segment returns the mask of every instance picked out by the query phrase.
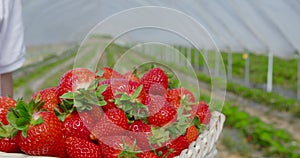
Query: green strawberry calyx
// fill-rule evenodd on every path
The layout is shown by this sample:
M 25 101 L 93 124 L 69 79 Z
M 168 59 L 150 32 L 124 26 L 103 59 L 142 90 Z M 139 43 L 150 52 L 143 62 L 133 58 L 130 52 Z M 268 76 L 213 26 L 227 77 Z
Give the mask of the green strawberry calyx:
M 77 89 L 77 90 L 72 92 L 68 92 L 62 95 L 60 98 L 64 100 L 68 100 L 71 105 L 73 102 L 74 107 L 76 107 L 78 111 L 89 110 L 91 110 L 93 106 L 104 106 L 108 103 L 104 100 L 104 96 L 102 94 L 107 88 L 108 86 L 109 85 L 105 84 L 98 86 L 98 82 L 97 81 L 93 81 L 87 89 L 81 88 Z
M 170 89 L 179 88 L 181 85 L 177 77 L 177 76 L 170 72 L 167 72 L 166 74 L 168 78 L 168 88 Z
M 129 119 L 129 121 L 133 121 L 139 119 L 146 119 L 146 118 L 148 115 L 148 107 L 138 101 L 138 97 L 139 97 L 143 87 L 142 85 L 135 89 L 132 95 L 128 95 L 128 94 L 124 92 L 116 93 L 117 96 L 120 95 L 120 97 L 116 98 L 114 101 L 117 107 L 123 110 L 126 114 Z
M 173 123 L 168 126 L 166 126 L 166 130 L 169 131 L 171 137 L 174 139 L 181 135 L 183 135 L 186 131 L 186 129 L 190 126 L 191 122 L 190 119 L 190 115 L 184 113 L 184 107 L 179 107 L 177 111 L 177 120 Z
M 11 138 L 15 137 L 15 134 L 16 136 L 18 130 L 10 125 L 11 124 L 5 125 L 1 122 L 0 123 L 0 139 L 5 138 Z
M 201 133 L 209 128 L 208 127 L 208 126 L 204 124 L 201 124 L 199 117 L 195 116 L 193 120 L 192 121 L 192 125 L 193 125 L 197 128 L 199 133 Z
M 135 155 L 139 153 L 141 152 L 137 150 L 136 149 L 136 142 L 135 140 L 131 146 L 130 147 L 122 137 L 122 141 L 123 147 L 122 152 L 117 156 L 120 158 L 139 158 Z
M 41 124 L 44 122 L 41 116 L 36 118 L 32 117 L 33 114 L 39 111 L 43 107 L 44 103 L 38 99 L 35 102 L 32 98 L 29 103 L 26 103 L 24 100 L 20 99 L 18 99 L 16 104 L 16 108 L 10 108 L 8 113 L 7 114 L 7 119 L 10 125 L 14 128 L 18 130 L 22 131 L 22 135 L 25 137 L 27 137 L 27 131 L 29 127 L 33 125 L 33 126 Z
M 167 129 L 163 127 L 155 127 L 151 126 L 151 131 L 152 135 L 148 137 L 149 143 L 152 144 L 156 144 L 161 147 L 163 143 L 164 143 L 170 140 L 170 135 L 169 131 L 165 130 Z

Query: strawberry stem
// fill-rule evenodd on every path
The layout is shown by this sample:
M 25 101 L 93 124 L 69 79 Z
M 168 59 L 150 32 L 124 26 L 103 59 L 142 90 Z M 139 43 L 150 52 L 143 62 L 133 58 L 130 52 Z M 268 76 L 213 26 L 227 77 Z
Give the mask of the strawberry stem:
M 5 125 L 1 122 L 0 123 L 0 138 L 7 138 L 14 137 L 15 135 L 14 133 L 18 132 L 17 131 L 17 130 L 10 125 L 11 124 Z
M 91 110 L 93 106 L 104 106 L 108 103 L 104 100 L 104 96 L 101 94 L 107 89 L 108 85 L 106 84 L 104 84 L 97 87 L 93 85 L 98 85 L 98 83 L 91 83 L 91 84 L 88 89 L 85 89 L 81 88 L 76 90 L 78 91 L 64 93 L 60 98 L 64 100 L 62 101 L 68 103 L 65 105 L 70 105 L 70 104 L 75 107 L 78 111 Z M 62 109 L 66 112 L 71 107 L 67 107 L 61 106 Z
M 27 103 L 21 99 L 20 99 L 18 100 L 17 101 L 16 108 L 11 108 L 7 114 L 7 119 L 10 124 L 12 127 L 22 131 L 22 135 L 25 137 L 27 136 L 27 132 L 29 125 L 38 125 L 43 123 L 43 119 L 40 117 L 37 119 L 36 120 L 32 117 L 33 113 L 37 112 L 42 108 L 43 104 L 43 102 L 41 101 L 37 101 L 37 102 L 32 99 L 29 103 Z

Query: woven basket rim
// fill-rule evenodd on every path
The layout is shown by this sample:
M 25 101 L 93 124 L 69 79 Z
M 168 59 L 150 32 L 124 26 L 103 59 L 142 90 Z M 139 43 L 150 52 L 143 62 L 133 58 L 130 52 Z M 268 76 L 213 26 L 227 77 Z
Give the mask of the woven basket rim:
M 192 158 L 190 157 L 197 158 L 202 158 L 213 157 L 217 154 L 216 145 L 223 128 L 223 125 L 225 121 L 225 115 L 220 112 L 216 111 L 214 111 L 213 110 L 211 119 L 209 124 L 207 130 L 206 130 L 198 136 L 197 140 L 191 143 L 187 149 L 183 150 L 179 156 L 175 157 L 176 158 Z

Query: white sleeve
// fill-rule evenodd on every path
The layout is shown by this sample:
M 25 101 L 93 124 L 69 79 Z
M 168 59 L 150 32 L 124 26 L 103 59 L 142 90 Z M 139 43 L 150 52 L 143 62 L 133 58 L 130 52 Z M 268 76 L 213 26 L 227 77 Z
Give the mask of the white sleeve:
M 25 52 L 24 35 L 24 31 L 22 15 L 22 7 L 21 0 L 0 0 L 0 74 L 2 73 L 11 72 L 21 67 L 25 61 Z

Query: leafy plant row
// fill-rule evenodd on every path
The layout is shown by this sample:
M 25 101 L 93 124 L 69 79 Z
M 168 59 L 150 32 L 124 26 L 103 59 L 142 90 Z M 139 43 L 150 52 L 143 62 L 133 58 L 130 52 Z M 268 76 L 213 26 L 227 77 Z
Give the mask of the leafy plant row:
M 279 157 L 286 157 L 291 158 L 295 157 L 300 157 L 300 149 L 298 143 L 294 141 L 290 134 L 285 131 L 286 130 L 277 129 L 270 124 L 266 124 L 258 118 L 250 116 L 249 114 L 245 112 L 239 111 L 238 107 L 227 105 L 225 105 L 223 112 L 227 117 L 226 125 L 231 126 L 240 130 L 241 130 L 248 139 L 248 141 L 254 145 L 258 145 L 256 147 L 263 150 L 266 156 Z
M 300 102 L 295 99 L 287 98 L 278 94 L 279 93 L 272 93 L 266 92 L 260 89 L 254 88 L 248 88 L 244 86 L 237 83 L 229 82 L 227 80 L 227 90 L 242 97 L 246 98 L 251 100 L 265 105 L 275 110 L 284 111 L 288 112 L 292 114 L 297 117 L 300 117 Z M 198 79 L 202 81 L 210 84 L 211 81 L 209 77 L 204 74 L 200 72 L 197 72 L 197 75 Z
M 238 106 L 234 106 L 227 102 L 226 102 L 224 106 L 222 111 L 226 116 L 225 126 L 232 128 L 235 128 L 241 131 L 246 137 L 248 142 L 252 144 L 254 148 L 263 151 L 264 155 L 270 157 L 278 157 L 295 158 L 300 157 L 300 149 L 299 142 L 295 141 L 292 137 L 286 130 L 278 129 L 271 124 L 267 124 L 260 120 L 258 117 L 254 117 L 247 113 L 239 109 Z M 202 100 L 206 100 L 210 99 L 207 96 L 201 95 Z
M 38 63 L 32 64 L 22 68 L 19 70 L 17 71 L 22 71 L 22 73 L 31 74 L 30 79 L 31 80 L 35 79 L 47 73 L 49 70 L 50 69 L 58 65 L 60 65 L 73 57 L 77 51 L 78 47 L 77 47 L 66 50 L 59 58 L 57 55 L 52 55 L 48 57 L 42 61 Z M 18 88 L 24 85 L 29 82 L 28 77 L 19 77 L 14 80 L 15 89 L 16 88 Z M 46 60 L 47 61 L 51 60 L 54 59 L 53 62 L 48 63 L 44 64 Z M 33 67 L 34 67 L 32 70 L 30 69 Z M 34 71 L 35 72 L 30 72 L 30 71 Z
M 296 92 L 297 82 L 297 59 L 282 59 L 274 56 L 273 63 L 273 82 L 274 86 L 278 86 L 292 90 Z M 268 56 L 264 55 L 258 55 L 250 52 L 248 55 L 250 62 L 250 81 L 255 84 L 265 84 L 267 80 L 268 62 Z M 239 53 L 232 53 L 232 76 L 238 78 L 244 78 L 245 74 L 245 65 L 246 61 L 243 57 L 243 54 Z M 221 52 L 222 57 L 227 73 L 228 56 L 228 52 Z M 196 50 L 192 48 L 191 53 L 192 57 L 191 62 L 195 66 L 195 54 Z M 199 66 L 204 66 L 204 62 L 202 55 L 199 55 L 198 58 Z M 214 53 L 213 51 L 209 53 Z

